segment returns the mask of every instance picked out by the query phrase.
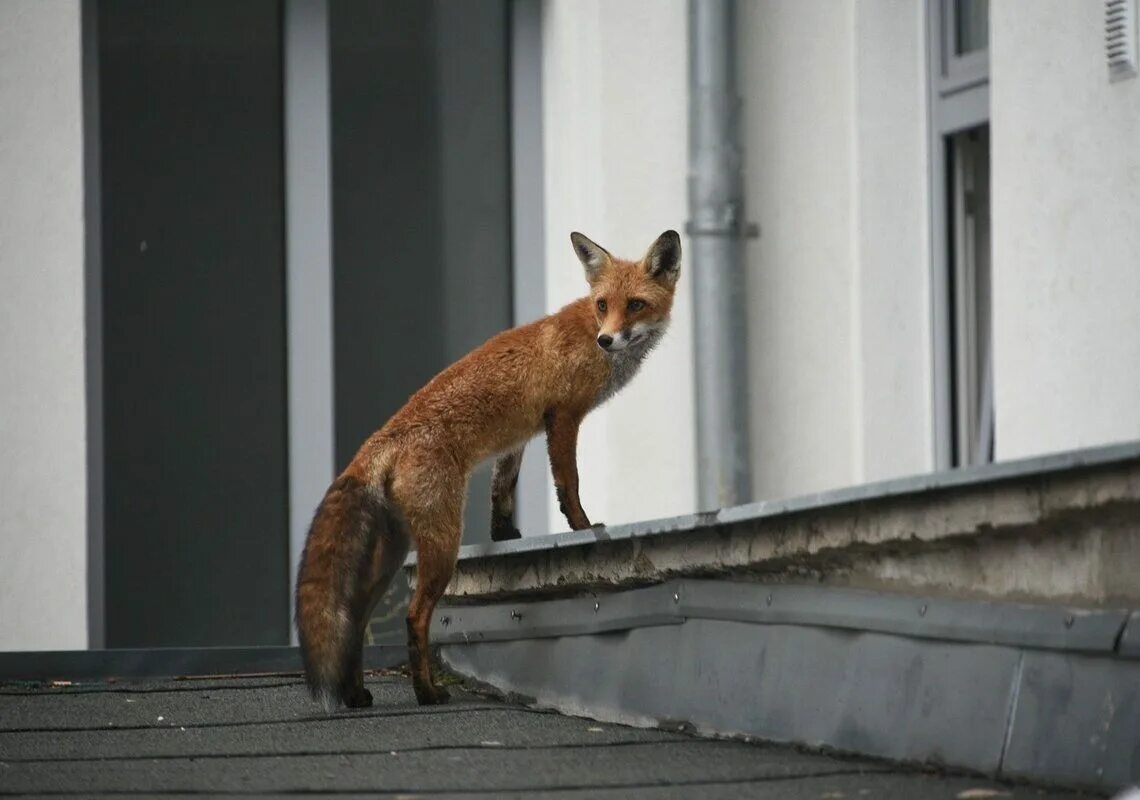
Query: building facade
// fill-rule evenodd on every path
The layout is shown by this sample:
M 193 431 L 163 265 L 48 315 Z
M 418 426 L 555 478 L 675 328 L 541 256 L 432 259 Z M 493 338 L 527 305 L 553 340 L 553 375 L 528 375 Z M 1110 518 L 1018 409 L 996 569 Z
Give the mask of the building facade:
M 281 641 L 288 635 L 288 580 L 311 509 L 356 442 L 434 372 L 497 329 L 554 310 L 586 289 L 567 234 L 579 229 L 615 253 L 635 256 L 665 228 L 683 230 L 687 218 L 689 13 L 684 0 L 526 0 L 481 4 L 268 2 L 244 12 L 255 40 L 221 40 L 227 4 L 200 4 L 195 20 L 160 20 L 129 3 L 9 0 L 0 6 L 0 478 L 0 649 L 62 649 L 109 645 Z M 906 475 L 1140 438 L 1140 80 L 1109 66 L 1107 5 L 1097 0 L 789 2 L 738 0 L 736 24 L 747 218 L 760 232 L 746 242 L 747 380 L 754 499 L 781 498 Z M 611 524 L 697 511 L 691 262 L 684 264 L 672 330 L 633 383 L 585 421 L 578 446 L 582 501 L 591 517 Z M 254 252 L 267 277 L 230 297 L 230 326 L 215 330 L 216 313 L 178 322 L 201 282 L 142 281 L 163 249 L 162 219 L 187 242 L 162 263 L 207 282 L 218 297 Z M 201 341 L 238 342 L 229 381 L 263 398 L 239 414 L 232 385 L 199 395 L 161 367 L 163 352 L 190 358 Z M 538 441 L 528 448 L 518 499 L 524 536 L 564 530 Z M 218 52 L 245 57 L 232 93 L 266 101 L 260 117 L 250 101 L 222 114 L 208 92 L 193 107 L 194 80 L 163 56 L 177 49 L 187 65 L 218 63 Z M 225 175 L 243 189 L 227 216 L 255 208 L 263 221 L 220 233 L 193 208 L 225 201 Z M 205 440 L 232 444 L 187 476 L 171 453 Z M 216 620 L 233 601 L 272 622 L 217 634 Z M 472 489 L 467 541 L 485 537 L 486 477 Z M 190 118 L 162 117 L 164 94 L 173 109 L 197 108 L 213 127 L 191 148 Z M 251 418 L 269 419 L 259 444 L 234 442 Z M 152 351 L 132 345 L 154 328 L 177 332 Z M 214 194 L 179 194 L 197 175 L 215 175 Z M 137 59 L 163 81 L 129 84 Z M 194 23 L 199 46 L 163 41 Z M 211 512 L 211 497 L 237 481 L 241 491 Z M 139 596 L 147 597 L 156 617 L 131 617 Z M 192 422 L 172 433 L 162 419 L 173 411 Z M 171 159 L 197 166 L 177 185 Z M 240 583 L 250 596 L 211 604 Z M 156 469 L 185 490 L 145 481 Z M 146 237 L 130 227 L 154 212 Z M 253 128 L 248 157 L 235 142 Z M 273 481 L 241 480 L 254 467 Z M 175 611 L 155 598 L 166 585 Z M 203 366 L 196 386 L 220 374 Z

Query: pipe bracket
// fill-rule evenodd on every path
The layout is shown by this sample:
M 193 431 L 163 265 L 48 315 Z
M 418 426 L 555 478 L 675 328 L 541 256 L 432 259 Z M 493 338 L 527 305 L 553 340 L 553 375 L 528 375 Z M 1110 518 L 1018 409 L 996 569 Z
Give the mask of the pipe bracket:
M 731 224 L 705 224 L 688 221 L 685 226 L 685 233 L 691 237 L 700 236 L 738 238 L 743 239 L 758 238 L 760 234 L 760 229 L 757 223 Z

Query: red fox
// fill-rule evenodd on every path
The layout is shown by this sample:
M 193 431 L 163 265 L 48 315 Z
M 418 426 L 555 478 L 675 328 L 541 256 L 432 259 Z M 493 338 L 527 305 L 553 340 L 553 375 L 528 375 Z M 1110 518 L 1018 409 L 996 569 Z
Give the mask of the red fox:
M 362 644 L 370 613 L 403 562 L 412 541 L 418 549 L 418 579 L 406 617 L 411 674 L 416 698 L 423 705 L 447 702 L 449 694 L 432 679 L 428 647 L 430 619 L 451 578 L 457 558 L 468 475 L 476 465 L 494 456 L 491 530 L 493 540 L 517 538 L 512 500 L 525 442 L 545 430 L 551 469 L 561 510 L 573 530 L 592 527 L 579 499 L 575 443 L 584 416 L 626 384 L 666 330 L 680 270 L 681 246 L 677 232 L 662 233 L 639 262 L 619 259 L 580 233 L 571 233 L 571 244 L 583 266 L 591 293 L 541 320 L 500 333 L 437 375 L 361 446 L 355 457 L 328 489 L 312 521 L 300 563 L 296 593 L 296 620 L 308 687 L 327 708 L 371 706 L 372 696 L 362 683 Z

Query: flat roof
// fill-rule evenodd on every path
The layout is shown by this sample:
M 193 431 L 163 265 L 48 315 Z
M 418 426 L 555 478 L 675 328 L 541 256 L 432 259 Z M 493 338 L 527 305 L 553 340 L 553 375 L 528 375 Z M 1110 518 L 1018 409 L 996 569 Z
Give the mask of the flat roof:
M 0 683 L 0 795 L 148 796 L 324 794 L 340 796 L 631 798 L 722 798 L 748 796 L 795 799 L 831 797 L 917 798 L 1000 797 L 1018 800 L 1068 800 L 1082 795 L 998 784 L 985 778 L 943 774 L 869 760 L 835 757 L 780 746 L 701 738 L 681 732 L 601 723 L 492 699 L 454 686 L 450 705 L 419 708 L 406 677 L 384 670 L 366 680 L 376 702 L 372 709 L 327 715 L 311 702 L 298 675 L 204 678 L 123 683 L 74 683 L 70 685 Z

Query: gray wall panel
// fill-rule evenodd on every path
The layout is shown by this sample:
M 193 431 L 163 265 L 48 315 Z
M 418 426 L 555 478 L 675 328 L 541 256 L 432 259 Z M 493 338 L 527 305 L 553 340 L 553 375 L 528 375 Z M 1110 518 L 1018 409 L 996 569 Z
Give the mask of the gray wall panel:
M 450 364 L 494 335 L 512 326 L 511 257 L 511 176 L 508 83 L 508 13 L 504 0 L 483 0 L 477 3 L 458 3 L 436 0 L 436 50 L 438 62 L 438 107 L 440 131 L 441 209 L 444 356 Z M 474 471 L 469 488 L 463 541 L 469 544 L 489 541 L 491 466 L 487 464 Z
M 435 77 L 434 32 L 430 5 L 403 0 L 338 0 L 329 4 L 329 48 L 333 296 L 335 472 L 342 471 L 365 439 L 444 365 L 439 230 L 438 112 L 434 98 Z M 399 575 L 375 612 L 377 632 L 402 635 L 406 582 Z
M 288 641 L 288 572 L 281 26 L 280 5 L 272 0 L 153 3 L 146 0 L 110 0 L 97 4 L 100 72 L 103 358 L 105 485 L 106 644 L 113 647 L 282 644 Z
M 443 324 L 440 221 L 439 114 L 435 96 L 436 66 L 432 5 L 403 0 L 339 0 L 329 5 L 333 239 L 333 269 L 336 459 L 337 472 L 347 464 L 363 441 L 446 363 Z
M 503 0 L 477 3 L 419 2 L 415 0 L 339 0 L 329 4 L 332 170 L 336 470 L 344 469 L 363 441 L 439 371 L 510 324 L 510 195 L 507 10 Z M 489 467 L 483 467 L 471 483 L 464 541 L 489 540 L 490 502 Z M 404 578 L 400 576 L 378 609 L 376 632 L 403 637 Z

